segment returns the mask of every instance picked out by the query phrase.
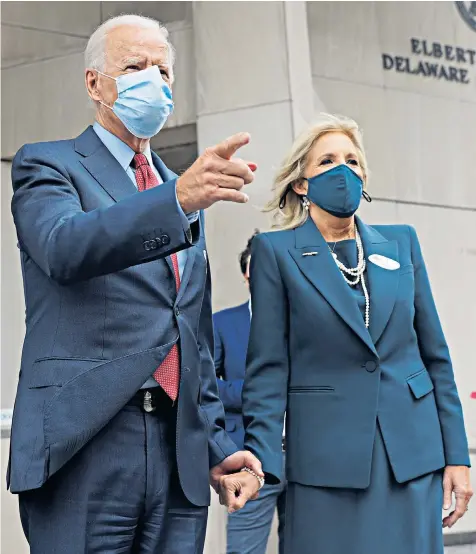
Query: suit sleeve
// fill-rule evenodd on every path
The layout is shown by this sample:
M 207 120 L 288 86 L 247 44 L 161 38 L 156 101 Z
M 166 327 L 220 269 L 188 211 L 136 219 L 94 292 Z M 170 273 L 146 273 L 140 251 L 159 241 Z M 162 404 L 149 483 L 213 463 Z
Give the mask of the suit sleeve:
M 214 317 L 214 331 L 215 353 L 215 369 L 220 399 L 221 400 L 226 411 L 241 413 L 242 403 L 242 395 L 243 379 L 227 380 L 224 364 L 224 347 L 219 326 L 219 322 L 217 317 Z
M 13 197 L 12 208 L 20 248 L 52 279 L 63 285 L 70 284 L 113 272 L 169 255 L 193 245 L 199 234 L 199 223 L 189 224 L 176 203 L 175 179 L 145 192 L 134 194 L 109 207 L 88 212 L 83 211 L 80 197 L 67 171 L 52 153 L 37 145 L 26 145 L 17 153 L 12 166 Z
M 253 239 L 251 257 L 250 280 L 253 311 L 247 360 L 247 367 L 243 391 L 243 413 L 246 432 L 245 439 L 245 448 L 255 454 L 262 464 L 266 482 L 272 484 L 279 483 L 282 475 L 282 432 L 287 401 L 287 387 L 289 370 L 288 355 L 288 304 L 286 294 L 273 248 L 267 235 L 261 235 Z
M 469 452 L 461 405 L 455 381 L 451 359 L 432 293 L 431 288 L 420 245 L 414 227 L 409 227 L 410 232 L 415 279 L 415 315 L 414 324 L 418 339 L 420 353 L 434 385 L 435 396 L 443 438 L 446 463 L 450 465 L 461 465 L 470 466 Z
M 200 378 L 201 384 L 200 407 L 206 418 L 209 428 L 209 453 L 210 467 L 214 467 L 227 457 L 239 450 L 224 430 L 225 420 L 223 405 L 219 397 L 213 355 L 214 350 L 213 325 L 211 302 L 211 286 L 210 269 L 208 265 L 206 289 L 204 295 L 200 317 L 198 337 L 200 356 Z

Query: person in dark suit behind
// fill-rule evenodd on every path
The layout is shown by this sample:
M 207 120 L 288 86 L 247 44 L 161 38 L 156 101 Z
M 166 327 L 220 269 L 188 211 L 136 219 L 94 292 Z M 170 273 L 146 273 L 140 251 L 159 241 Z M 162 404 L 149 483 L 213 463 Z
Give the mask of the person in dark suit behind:
M 356 122 L 340 116 L 323 115 L 321 120 L 304 132 L 296 141 L 278 173 L 269 208 L 276 212 L 278 231 L 261 234 L 253 240 L 250 275 L 253 314 L 243 395 L 245 446 L 262 461 L 267 482 L 279 482 L 281 474 L 281 428 L 286 414 L 286 472 L 288 481 L 285 544 L 285 554 L 443 554 L 442 527 L 452 527 L 466 512 L 472 493 L 469 470 L 470 460 L 463 416 L 449 352 L 434 301 L 422 251 L 415 229 L 408 225 L 369 225 L 355 215 L 362 197 L 369 199 L 366 189 L 368 170 L 360 132 Z M 252 476 L 244 472 L 227 479 L 239 486 L 252 482 Z M 442 519 L 442 508 L 451 511 Z M 229 493 L 228 504 L 233 505 L 233 496 Z
M 251 301 L 249 300 L 244 304 L 215 313 L 213 317 L 215 340 L 215 365 L 219 395 L 225 409 L 225 429 L 238 448 L 242 449 L 244 441 L 244 429 L 242 411 L 242 391 L 244 379 L 252 310 Z M 278 517 L 279 553 L 283 553 L 283 546 L 286 493 L 284 479 L 277 485 L 266 485 L 260 490 L 258 499 L 249 501 L 242 510 L 229 514 L 227 528 L 227 554 L 264 554 L 274 514 L 277 508 Z M 239 258 L 241 271 L 248 286 L 251 254 L 251 244 L 258 231 L 253 234 Z
M 205 239 L 203 210 L 219 200 L 246 202 L 242 187 L 253 180 L 254 165 L 230 157 L 250 139 L 244 132 L 208 150 L 178 179 L 151 150 L 149 139 L 160 131 L 172 109 L 173 52 L 164 27 L 149 18 L 127 15 L 106 21 L 90 38 L 86 51 L 86 87 L 96 107 L 96 123 L 74 140 L 25 145 L 14 158 L 12 173 L 14 193 L 12 207 L 21 257 L 26 303 L 26 334 L 12 425 L 11 452 L 7 482 L 12 493 L 19 493 L 21 521 L 33 554 L 198 554 L 203 550 L 210 493 L 209 479 L 217 490 L 223 475 L 246 467 L 259 474 L 260 466 L 253 454 L 241 452 L 224 431 L 224 412 L 218 397 L 213 361 L 213 337 L 209 268 Z

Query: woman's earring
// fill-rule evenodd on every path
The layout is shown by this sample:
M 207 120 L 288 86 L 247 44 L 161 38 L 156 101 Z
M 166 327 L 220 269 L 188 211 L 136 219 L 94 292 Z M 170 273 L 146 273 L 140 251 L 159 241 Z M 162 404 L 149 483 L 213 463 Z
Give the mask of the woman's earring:
M 309 211 L 310 202 L 307 197 L 308 196 L 302 196 L 302 203 L 304 210 Z

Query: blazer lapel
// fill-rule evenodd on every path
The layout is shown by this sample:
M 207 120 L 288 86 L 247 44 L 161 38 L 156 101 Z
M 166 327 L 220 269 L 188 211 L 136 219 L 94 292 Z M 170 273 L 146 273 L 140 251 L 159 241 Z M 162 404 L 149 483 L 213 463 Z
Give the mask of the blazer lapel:
M 393 310 L 395 303 L 398 289 L 399 279 L 399 270 L 391 270 L 385 269 L 369 261 L 369 256 L 375 253 L 399 262 L 397 241 L 389 241 L 374 229 L 366 225 L 357 217 L 357 224 L 362 241 L 367 264 L 365 276 L 367 280 L 370 298 L 370 320 L 369 331 L 375 345 L 379 339 L 387 324 Z
M 96 134 L 91 126 L 75 140 L 75 150 L 84 157 L 79 161 L 110 196 L 117 202 L 124 198 L 133 194 L 137 193 L 137 189 L 125 171 Z
M 160 175 L 163 182 L 169 181 L 178 177 L 179 176 L 169 169 L 157 154 L 151 149 L 151 154 L 154 165 L 159 172 Z
M 151 149 L 151 155 L 153 163 L 159 174 L 163 183 L 164 183 L 178 176 L 166 167 L 166 166 L 159 156 Z M 172 275 L 175 279 L 175 274 L 170 256 L 166 256 L 165 260 Z M 182 276 L 179 292 L 182 287 L 184 281 L 185 273 L 185 269 Z M 191 249 L 188 249 L 187 255 L 188 254 Z M 187 261 L 186 267 L 188 264 L 188 256 Z
M 333 258 L 325 241 L 310 216 L 304 225 L 295 229 L 296 247 L 290 250 L 291 255 L 303 274 L 324 297 L 337 313 L 364 342 L 372 352 L 376 353 L 375 346 L 369 333 L 365 326 L 364 320 L 348 284 L 344 280 Z
M 191 277 L 194 264 L 197 256 L 202 246 L 198 245 L 188 248 L 186 252 L 187 257 L 181 280 L 180 288 L 177 297 L 177 301 L 180 301 L 189 282 Z M 159 173 L 163 182 L 166 182 L 177 178 L 178 176 L 166 166 L 159 156 L 153 151 L 151 151 L 153 162 Z M 169 255 L 166 260 L 173 274 L 173 268 Z
M 187 258 L 185 266 L 182 275 L 180 287 L 177 298 L 177 302 L 180 301 L 189 283 L 192 273 L 193 267 L 199 251 L 201 251 L 199 246 L 192 246 L 186 250 Z

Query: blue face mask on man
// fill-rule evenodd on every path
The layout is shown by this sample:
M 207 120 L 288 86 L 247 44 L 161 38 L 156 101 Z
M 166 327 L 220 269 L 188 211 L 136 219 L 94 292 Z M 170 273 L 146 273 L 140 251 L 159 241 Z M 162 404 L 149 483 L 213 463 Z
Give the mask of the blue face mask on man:
M 171 90 L 164 80 L 157 65 L 144 70 L 122 75 L 116 78 L 110 76 L 99 71 L 97 72 L 116 81 L 118 96 L 112 107 L 100 102 L 105 106 L 111 109 L 133 136 L 143 139 L 149 139 L 158 133 L 166 122 L 174 107 Z
M 307 196 L 310 201 L 332 215 L 341 218 L 347 218 L 352 216 L 358 209 L 362 195 L 367 199 L 371 198 L 363 191 L 363 181 L 355 172 L 346 165 L 342 164 L 337 166 L 330 170 L 308 179 L 308 189 Z

